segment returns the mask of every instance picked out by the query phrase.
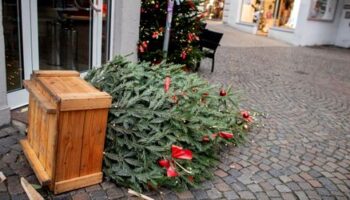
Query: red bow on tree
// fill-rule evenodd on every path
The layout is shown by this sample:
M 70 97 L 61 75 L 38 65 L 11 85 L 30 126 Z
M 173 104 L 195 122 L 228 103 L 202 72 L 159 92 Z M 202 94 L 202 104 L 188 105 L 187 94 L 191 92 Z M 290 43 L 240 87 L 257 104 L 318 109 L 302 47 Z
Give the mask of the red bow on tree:
M 191 151 L 187 149 L 182 149 L 184 148 L 174 145 L 173 144 L 171 148 L 172 150 L 172 157 L 178 159 L 182 159 L 191 160 L 192 158 L 192 153 Z M 174 166 L 174 160 L 170 161 L 166 159 L 163 159 L 158 161 L 159 166 L 160 166 L 167 169 L 167 176 L 170 177 L 174 177 L 178 176 L 178 174 Z
M 191 151 L 187 149 L 182 149 L 184 148 L 174 145 L 173 144 L 171 148 L 172 150 L 172 156 L 173 158 L 182 159 L 191 160 L 192 158 L 192 153 Z

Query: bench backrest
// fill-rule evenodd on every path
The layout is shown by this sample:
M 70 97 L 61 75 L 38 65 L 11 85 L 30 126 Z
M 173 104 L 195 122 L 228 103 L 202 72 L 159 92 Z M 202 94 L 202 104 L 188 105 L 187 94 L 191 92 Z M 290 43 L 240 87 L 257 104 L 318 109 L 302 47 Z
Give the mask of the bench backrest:
M 200 37 L 200 43 L 201 47 L 204 47 L 215 51 L 219 45 L 221 40 L 223 36 L 223 33 L 221 33 L 213 31 L 206 29 L 204 29 L 201 34 Z

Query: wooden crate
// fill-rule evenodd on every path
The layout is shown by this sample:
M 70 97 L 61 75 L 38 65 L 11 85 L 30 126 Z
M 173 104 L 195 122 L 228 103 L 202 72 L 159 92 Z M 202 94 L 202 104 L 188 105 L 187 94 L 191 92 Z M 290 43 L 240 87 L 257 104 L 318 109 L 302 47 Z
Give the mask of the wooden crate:
M 104 92 L 100 92 L 81 78 L 79 73 L 75 71 L 35 71 L 30 80 L 23 82 L 29 93 L 29 125 L 27 138 L 21 141 L 24 152 L 39 181 L 43 186 L 47 186 L 56 194 L 99 183 L 102 181 L 102 162 L 108 111 L 111 104 L 111 96 Z

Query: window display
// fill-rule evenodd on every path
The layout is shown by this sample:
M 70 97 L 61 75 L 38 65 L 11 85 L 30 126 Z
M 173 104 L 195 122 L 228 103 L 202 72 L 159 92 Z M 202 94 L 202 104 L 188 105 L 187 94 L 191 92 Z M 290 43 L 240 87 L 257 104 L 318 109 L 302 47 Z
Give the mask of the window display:
M 334 19 L 335 11 L 336 13 L 337 0 L 312 0 L 311 3 L 309 14 L 309 20 L 332 21 Z
M 241 17 L 241 22 L 257 24 L 258 28 L 258 33 L 264 34 L 268 32 L 269 28 L 274 27 L 295 28 L 297 20 L 297 16 L 299 11 L 298 6 L 293 5 L 300 5 L 300 0 L 243 0 L 242 4 Z
M 205 8 L 207 14 L 207 18 L 209 19 L 216 20 L 222 20 L 223 16 L 224 0 L 206 0 L 204 4 L 204 8 Z

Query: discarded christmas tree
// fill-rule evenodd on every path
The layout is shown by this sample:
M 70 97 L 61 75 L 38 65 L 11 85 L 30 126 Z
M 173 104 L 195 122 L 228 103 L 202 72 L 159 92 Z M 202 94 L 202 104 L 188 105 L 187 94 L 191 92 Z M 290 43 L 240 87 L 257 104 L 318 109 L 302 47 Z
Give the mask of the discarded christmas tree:
M 199 48 L 199 35 L 204 22 L 202 21 L 203 15 L 198 11 L 198 6 L 201 0 L 188 0 L 182 1 L 178 0 L 179 4 L 175 3 L 173 10 L 173 16 L 168 55 L 167 61 L 188 66 L 187 67 L 192 68 L 202 59 L 202 53 Z M 165 30 L 167 10 L 167 0 L 142 0 L 141 10 L 140 33 L 140 38 L 138 51 L 140 60 L 143 61 L 149 61 L 153 63 L 158 63 L 163 60 L 163 45 Z
M 181 65 L 162 64 L 158 65 L 151 65 L 147 63 L 133 64 L 120 57 L 100 68 L 91 70 L 85 78 L 96 87 L 110 94 L 113 98 L 113 103 L 109 113 L 104 163 L 104 171 L 106 176 L 119 184 L 140 191 L 161 186 L 167 186 L 172 188 L 185 189 L 198 183 L 211 176 L 210 167 L 214 167 L 219 155 L 220 145 L 227 144 L 235 145 L 241 141 L 244 137 L 247 126 L 250 126 L 253 119 L 248 112 L 241 113 L 237 107 L 237 100 L 231 90 L 211 85 L 197 75 L 184 72 Z

